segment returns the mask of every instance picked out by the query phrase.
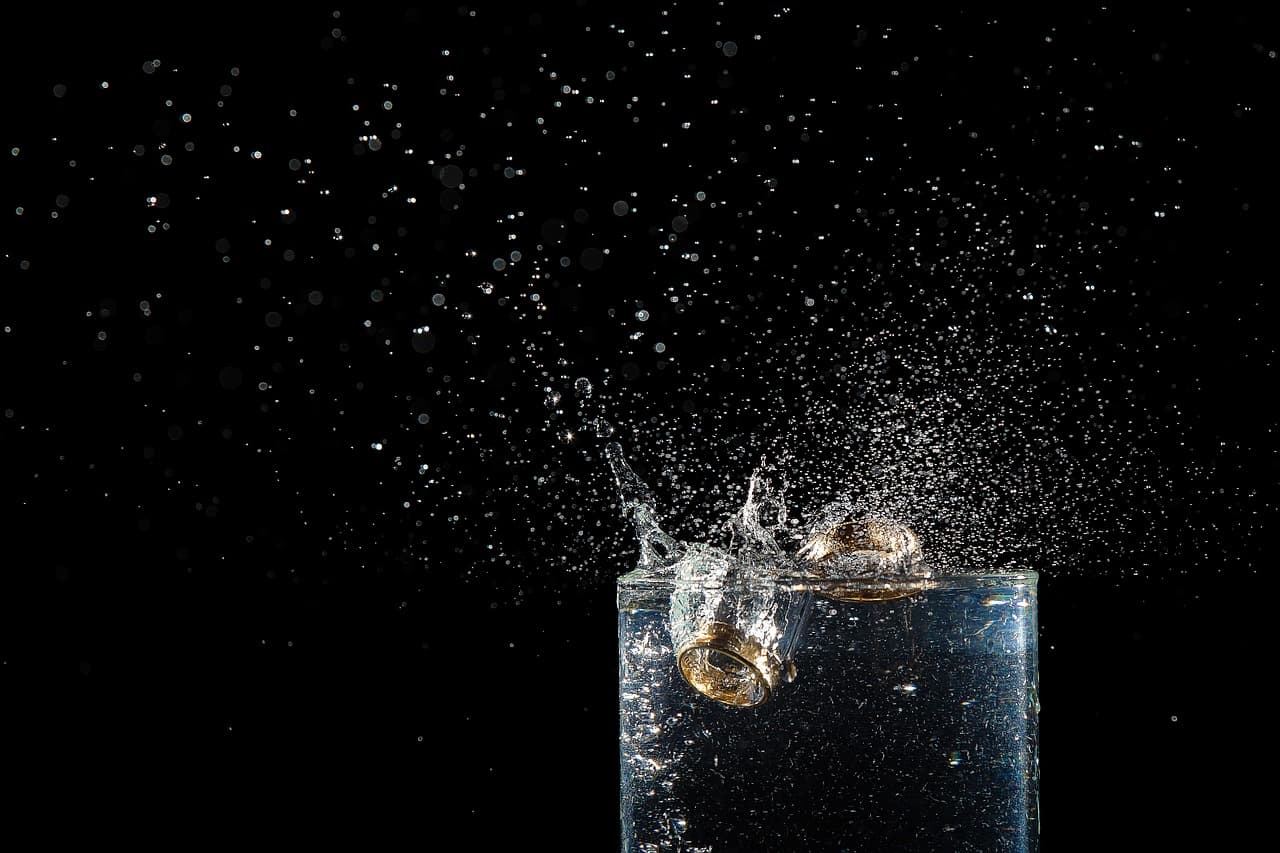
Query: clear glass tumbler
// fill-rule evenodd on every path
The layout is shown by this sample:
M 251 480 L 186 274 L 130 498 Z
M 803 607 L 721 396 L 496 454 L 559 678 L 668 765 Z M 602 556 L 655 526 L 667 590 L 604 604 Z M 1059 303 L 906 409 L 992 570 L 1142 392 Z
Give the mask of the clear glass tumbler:
M 1038 695 L 1036 573 L 941 577 L 897 591 L 864 581 L 821 581 L 810 579 L 728 580 L 712 585 L 634 572 L 618 581 L 622 850 L 627 851 L 1038 851 Z

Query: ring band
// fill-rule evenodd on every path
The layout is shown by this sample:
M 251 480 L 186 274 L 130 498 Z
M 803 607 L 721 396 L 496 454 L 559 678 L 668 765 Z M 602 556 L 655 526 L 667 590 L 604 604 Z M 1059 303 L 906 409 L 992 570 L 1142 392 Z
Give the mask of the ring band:
M 797 555 L 808 560 L 810 573 L 821 580 L 850 581 L 837 587 L 817 588 L 818 592 L 828 598 L 845 602 L 894 600 L 918 593 L 929 585 L 929 572 L 920 570 L 921 554 L 918 538 L 910 528 L 898 522 L 879 519 L 845 520 L 812 537 Z
M 787 667 L 777 656 L 769 653 L 761 645 L 724 622 L 716 622 L 707 626 L 694 638 L 677 651 L 677 660 L 681 674 L 695 690 L 713 700 L 736 707 L 751 707 L 767 702 L 778 685 L 787 676 Z

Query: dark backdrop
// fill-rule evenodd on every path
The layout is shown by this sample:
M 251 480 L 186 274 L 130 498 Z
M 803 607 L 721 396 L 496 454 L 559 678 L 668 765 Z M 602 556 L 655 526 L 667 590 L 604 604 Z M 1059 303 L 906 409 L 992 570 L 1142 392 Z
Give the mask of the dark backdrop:
M 465 248 L 488 249 L 498 200 L 467 198 L 475 217 L 453 216 L 435 184 L 420 216 L 396 214 L 345 236 L 361 252 L 340 262 L 320 228 L 292 241 L 301 257 L 291 266 L 261 249 L 253 217 L 288 206 L 297 176 L 278 164 L 304 151 L 325 165 L 336 217 L 351 184 L 380 179 L 332 104 L 357 100 L 374 110 L 382 81 L 436 86 L 442 44 L 466 55 L 459 67 L 517 101 L 544 46 L 587 68 L 613 48 L 580 32 L 583 19 L 602 26 L 616 13 L 590 3 L 507 10 L 485 7 L 373 11 L 226 7 L 26 14 L 5 24 L 0 307 L 0 477 L 5 505 L 2 607 L 6 774 L 21 792 L 5 806 L 56 831 L 163 833 L 185 840 L 263 820 L 285 832 L 325 833 L 337 822 L 429 841 L 446 827 L 482 848 L 523 845 L 610 850 L 617 833 L 613 567 L 472 569 L 474 541 L 455 547 L 449 522 L 395 511 L 397 477 L 351 448 L 412 421 L 415 402 L 404 400 L 427 340 L 404 341 L 394 358 L 352 328 L 385 267 L 368 246 L 394 244 L 431 294 L 431 272 Z M 1264 641 L 1267 532 L 1277 467 L 1270 399 L 1274 382 L 1275 87 L 1280 35 L 1269 20 L 1213 8 L 1148 17 L 1090 10 L 1048 21 L 951 11 L 937 20 L 858 20 L 800 9 L 769 59 L 738 71 L 737 102 L 766 109 L 776 90 L 841 91 L 856 50 L 879 51 L 874 35 L 892 28 L 910 53 L 932 57 L 910 81 L 865 98 L 936 99 L 939 113 L 973 117 L 1005 147 L 999 168 L 1019 170 L 1042 149 L 1015 144 L 1046 126 L 1041 104 L 1020 98 L 1011 68 L 1030 68 L 1170 149 L 1181 136 L 1195 144 L 1175 157 L 1181 213 L 1155 230 L 1140 225 L 1107 270 L 1132 295 L 1090 318 L 1141 353 L 1141 369 L 1120 357 L 1114 372 L 1135 379 L 1140 406 L 1179 418 L 1186 428 L 1133 437 L 1203 464 L 1213 502 L 1184 497 L 1198 528 L 1232 531 L 1223 556 L 1042 577 L 1043 814 L 1050 850 L 1120 835 L 1137 839 L 1239 831 L 1258 819 L 1259 790 L 1240 770 L 1267 762 Z M 678 182 L 671 170 L 709 155 L 696 133 L 666 160 L 617 157 L 579 175 L 586 185 L 627 169 L 631 184 Z M 457 133 L 530 166 L 553 153 L 478 138 L 472 101 L 405 119 L 419 133 Z M 326 294 L 292 344 L 263 336 L 261 301 L 271 288 Z M 501 467 L 477 457 L 442 473 L 470 490 L 456 512 L 517 514 L 485 485 Z M 1063 182 L 1083 178 L 1166 199 L 1168 186 L 1126 183 L 1124 162 L 1063 165 Z M 606 369 L 623 360 L 610 340 L 570 337 L 568 355 Z M 894 132 L 919 136 L 916 159 L 961 157 L 919 117 Z M 417 304 L 408 299 L 374 319 L 404 336 Z M 180 82 L 153 85 L 141 64 L 154 57 L 183 69 Z M 478 303 L 478 327 L 499 338 L 524 332 Z M 213 106 L 224 83 L 236 91 L 232 128 L 219 131 Z M 437 370 L 485 367 L 440 339 Z M 713 41 L 692 16 L 673 25 L 675 41 Z M 513 381 L 502 352 L 488 362 L 491 393 Z M 164 172 L 160 151 L 201 158 L 198 166 Z M 618 262 L 611 287 L 652 291 Z M 615 507 L 601 503 L 584 517 L 623 529 Z M 626 12 L 637 27 L 662 28 L 659 9 Z M 257 171 L 242 165 L 256 145 L 276 167 Z M 159 239 L 144 227 L 161 217 L 174 226 Z M 568 190 L 536 183 L 526 199 Z M 304 115 L 300 125 L 279 115 L 291 103 Z M 287 403 L 252 391 L 263 380 Z M 461 405 L 485 405 L 484 385 Z M 201 129 L 184 133 L 184 108 Z

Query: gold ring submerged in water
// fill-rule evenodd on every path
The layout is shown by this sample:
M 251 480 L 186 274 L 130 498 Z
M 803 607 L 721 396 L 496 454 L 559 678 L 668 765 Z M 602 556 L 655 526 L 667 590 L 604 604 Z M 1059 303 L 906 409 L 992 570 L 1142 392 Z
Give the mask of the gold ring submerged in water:
M 782 679 L 791 674 L 782 660 L 726 623 L 717 622 L 707 626 L 677 651 L 677 661 L 682 676 L 698 692 L 716 701 L 735 707 L 752 707 L 767 702 Z
M 825 589 L 818 587 L 816 591 L 828 598 L 840 601 L 886 601 L 910 596 L 929 586 L 928 574 L 895 575 L 915 569 L 920 564 L 921 554 L 918 538 L 910 528 L 898 522 L 880 519 L 845 520 L 816 535 L 797 554 L 808 561 L 811 574 L 822 579 L 841 580 L 838 569 L 839 563 L 847 561 L 881 568 L 885 573 L 862 578 L 855 576 L 848 577 L 849 584 Z

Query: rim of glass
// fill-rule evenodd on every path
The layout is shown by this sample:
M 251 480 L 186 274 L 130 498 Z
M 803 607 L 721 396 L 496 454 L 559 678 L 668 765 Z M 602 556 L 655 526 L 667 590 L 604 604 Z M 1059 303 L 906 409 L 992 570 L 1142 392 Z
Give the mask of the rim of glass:
M 618 588 L 658 588 L 693 587 L 697 588 L 778 586 L 819 590 L 842 589 L 878 590 L 900 588 L 938 589 L 975 588 L 1012 584 L 1036 584 L 1040 573 L 1033 570 L 1004 570 L 999 572 L 935 575 L 928 578 L 892 577 L 873 577 L 834 579 L 809 577 L 793 574 L 759 578 L 747 578 L 735 577 L 723 582 L 710 583 L 695 579 L 682 579 L 642 569 L 636 569 L 617 578 Z

